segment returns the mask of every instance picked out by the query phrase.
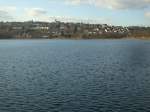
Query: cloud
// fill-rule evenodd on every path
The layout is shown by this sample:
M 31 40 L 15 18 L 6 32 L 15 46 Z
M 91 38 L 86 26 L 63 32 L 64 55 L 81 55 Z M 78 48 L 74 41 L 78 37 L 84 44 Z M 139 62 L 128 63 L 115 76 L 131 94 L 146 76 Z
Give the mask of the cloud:
M 31 19 L 37 21 L 49 21 L 49 16 L 47 15 L 47 11 L 45 9 L 41 8 L 25 8 L 24 11 L 25 9 L 25 14 L 22 16 L 27 17 L 25 16 L 29 17 L 25 19 Z
M 77 23 L 75 22 L 83 23 L 87 23 L 96 24 L 103 23 L 112 24 L 112 20 L 110 18 L 100 17 L 93 17 L 89 18 L 85 17 L 78 17 L 64 16 L 53 16 L 49 17 L 50 21 L 59 20 L 57 21 L 68 22 L 73 22 Z
M 41 8 L 25 8 L 26 14 L 30 16 L 35 16 L 33 17 L 44 15 L 48 12 L 47 11 Z
M 8 12 L 4 11 L 1 11 L 0 9 L 0 21 L 6 21 L 13 20 L 13 18 Z
M 14 6 L 0 6 L 0 10 L 3 11 L 10 12 L 14 12 L 18 9 Z
M 15 12 L 17 8 L 13 6 L 1 6 L 0 9 L 0 21 L 12 21 L 14 18 L 15 17 L 11 14 Z
M 150 19 L 150 11 L 145 13 L 145 17 Z
M 150 7 L 150 0 L 66 0 L 66 3 L 72 5 L 79 5 L 83 4 L 86 5 L 84 4 L 92 5 L 96 6 L 101 7 L 112 9 L 138 9 Z
M 66 0 L 65 4 L 66 3 L 68 5 L 78 5 L 83 4 L 83 1 L 79 0 Z

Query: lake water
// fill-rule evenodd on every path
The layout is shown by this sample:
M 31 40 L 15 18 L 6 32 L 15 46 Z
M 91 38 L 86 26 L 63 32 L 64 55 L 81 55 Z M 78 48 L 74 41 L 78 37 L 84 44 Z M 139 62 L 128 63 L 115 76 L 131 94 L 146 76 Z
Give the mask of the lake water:
M 0 112 L 150 112 L 150 41 L 142 40 L 136 40 L 129 40 L 0 40 Z

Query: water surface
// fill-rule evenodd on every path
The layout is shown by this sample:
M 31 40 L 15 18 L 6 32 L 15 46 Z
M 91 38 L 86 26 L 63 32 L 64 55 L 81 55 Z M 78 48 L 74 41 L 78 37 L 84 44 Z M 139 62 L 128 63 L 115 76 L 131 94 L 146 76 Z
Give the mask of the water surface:
M 0 40 L 0 112 L 149 112 L 150 110 L 150 41 L 140 40 Z

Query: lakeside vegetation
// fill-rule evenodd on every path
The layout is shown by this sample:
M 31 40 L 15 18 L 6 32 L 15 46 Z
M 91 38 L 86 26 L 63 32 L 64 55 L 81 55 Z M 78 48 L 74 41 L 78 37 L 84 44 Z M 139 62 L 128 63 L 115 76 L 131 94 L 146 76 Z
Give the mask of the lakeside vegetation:
M 126 38 L 133 38 L 150 39 L 150 27 L 146 27 L 132 26 L 128 27 L 118 26 L 112 26 L 105 24 L 94 24 L 74 23 L 66 23 L 58 21 L 52 22 L 39 22 L 29 21 L 27 22 L 0 22 L 0 39 L 49 39 L 56 38 L 79 39 L 107 39 L 111 38 L 115 39 Z

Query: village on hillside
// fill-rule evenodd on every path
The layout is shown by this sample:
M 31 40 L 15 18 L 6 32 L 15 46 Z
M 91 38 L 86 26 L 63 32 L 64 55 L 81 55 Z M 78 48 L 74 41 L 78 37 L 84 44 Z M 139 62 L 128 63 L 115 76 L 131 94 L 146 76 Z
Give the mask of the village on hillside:
M 113 38 L 121 38 L 134 37 L 141 38 L 145 37 L 149 38 L 150 36 L 150 27 L 144 27 L 132 26 L 128 27 L 118 26 L 113 26 L 105 24 L 96 24 L 78 23 L 69 22 L 67 23 L 55 20 L 54 22 L 37 22 L 33 21 L 21 22 L 0 22 L 0 39 L 31 39 L 38 38 L 42 39 L 61 38 L 86 39 Z

